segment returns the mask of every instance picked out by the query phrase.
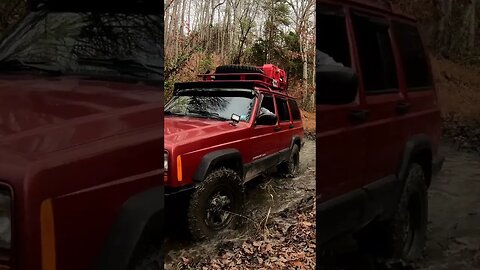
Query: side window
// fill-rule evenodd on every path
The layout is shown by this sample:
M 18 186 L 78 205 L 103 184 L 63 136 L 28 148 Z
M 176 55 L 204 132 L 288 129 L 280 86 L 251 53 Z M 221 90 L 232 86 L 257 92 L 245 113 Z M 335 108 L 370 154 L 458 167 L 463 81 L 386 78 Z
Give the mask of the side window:
M 275 114 L 275 108 L 273 98 L 274 97 L 265 95 L 263 98 L 260 110 L 260 114 L 270 113 Z
M 300 120 L 301 118 L 301 114 L 298 105 L 295 100 L 291 100 L 291 99 L 288 101 L 292 116 L 293 120 Z
M 358 50 L 360 63 L 362 72 L 365 90 L 367 94 L 377 93 L 381 92 L 390 91 L 398 89 L 398 81 L 396 67 L 389 32 L 389 26 L 382 19 L 353 14 L 353 22 Z
M 423 88 L 432 86 L 431 75 L 429 70 L 428 59 L 423 46 L 420 35 L 416 27 L 398 22 L 393 23 L 393 28 L 395 35 L 396 42 L 397 42 L 403 66 L 407 87 L 408 89 L 417 88 Z
M 340 8 L 327 5 L 318 5 L 317 9 L 316 30 L 317 28 L 316 41 L 316 47 L 317 51 L 316 56 L 317 66 L 329 64 L 336 64 L 351 67 L 351 63 L 350 50 L 347 32 L 346 19 L 342 9 Z
M 275 97 L 275 98 L 277 104 L 279 120 L 282 122 L 289 122 L 290 120 L 290 116 L 287 103 L 287 100 L 277 97 Z

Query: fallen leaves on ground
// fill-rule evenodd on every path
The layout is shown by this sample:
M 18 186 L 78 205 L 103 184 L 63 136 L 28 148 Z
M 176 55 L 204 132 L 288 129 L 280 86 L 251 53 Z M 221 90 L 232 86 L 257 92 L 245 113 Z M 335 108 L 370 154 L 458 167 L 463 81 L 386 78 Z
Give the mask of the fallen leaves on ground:
M 186 258 L 182 258 L 181 262 L 177 265 L 178 269 L 228 269 L 232 270 L 255 269 L 315 269 L 315 254 L 316 250 L 315 239 L 316 234 L 315 217 L 315 210 L 313 204 L 307 211 L 301 212 L 289 212 L 281 213 L 280 216 L 273 220 L 267 225 L 267 229 L 262 233 L 252 235 L 252 239 L 244 241 L 231 245 L 227 244 L 219 245 L 215 254 L 206 254 L 195 262 Z M 296 222 L 281 222 L 285 219 L 294 219 Z

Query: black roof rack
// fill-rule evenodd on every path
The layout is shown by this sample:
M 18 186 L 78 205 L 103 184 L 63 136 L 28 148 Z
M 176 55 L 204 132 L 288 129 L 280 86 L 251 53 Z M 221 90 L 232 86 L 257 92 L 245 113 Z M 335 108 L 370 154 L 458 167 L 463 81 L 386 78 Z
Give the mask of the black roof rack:
M 175 90 L 189 89 L 202 88 L 227 88 L 236 89 L 234 88 L 241 89 L 249 89 L 253 90 L 255 87 L 255 82 L 251 81 L 245 81 L 237 82 L 239 81 L 231 82 L 225 81 L 221 82 L 217 81 L 198 81 L 196 82 L 192 82 L 176 83 L 174 87 Z
M 228 81 L 223 80 L 221 81 L 201 81 L 191 82 L 175 83 L 174 87 L 174 91 L 190 89 L 211 88 L 218 88 L 241 89 L 250 89 L 254 91 L 255 87 L 261 86 L 265 91 L 269 91 L 287 96 L 290 96 L 286 92 L 271 88 L 268 84 L 265 84 L 260 81 L 252 80 L 248 80 L 240 81 L 236 80 Z
M 213 73 L 211 74 L 199 74 L 198 77 L 202 78 L 203 82 L 215 81 L 232 82 L 238 83 L 243 82 L 250 82 L 255 84 L 253 85 L 259 85 L 264 87 L 270 90 L 281 92 L 287 90 L 280 87 L 280 86 L 275 84 L 274 79 L 263 74 L 259 73 Z

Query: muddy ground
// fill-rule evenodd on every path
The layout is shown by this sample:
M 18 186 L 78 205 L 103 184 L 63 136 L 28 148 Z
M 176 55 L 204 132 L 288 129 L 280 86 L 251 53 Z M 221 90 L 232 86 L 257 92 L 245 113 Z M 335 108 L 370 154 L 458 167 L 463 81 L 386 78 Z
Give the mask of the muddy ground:
M 346 238 L 335 246 L 335 254 L 328 257 L 328 265 L 323 265 L 323 269 L 329 270 L 338 269 L 350 270 L 399 269 L 444 270 L 461 270 L 480 269 L 480 157 L 478 153 L 459 150 L 452 144 L 446 144 L 440 149 L 446 158 L 443 169 L 435 178 L 429 191 L 429 218 L 428 239 L 424 258 L 416 264 L 405 264 L 401 262 L 378 263 L 367 255 L 361 253 L 356 247 L 352 239 Z
M 305 145 L 301 151 L 300 172 L 296 178 L 285 178 L 274 173 L 249 182 L 246 189 L 247 198 L 245 224 L 239 231 L 229 232 L 215 240 L 196 243 L 189 238 L 185 228 L 180 224 L 168 229 L 165 244 L 165 269 L 293 269 L 315 269 L 315 215 L 314 206 L 315 184 L 315 144 L 313 140 L 306 140 Z

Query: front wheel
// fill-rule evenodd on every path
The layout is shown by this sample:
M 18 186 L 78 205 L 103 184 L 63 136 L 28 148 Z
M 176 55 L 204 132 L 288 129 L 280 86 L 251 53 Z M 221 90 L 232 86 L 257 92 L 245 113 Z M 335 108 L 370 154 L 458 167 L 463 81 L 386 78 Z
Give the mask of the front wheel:
M 214 237 L 218 233 L 227 229 L 233 229 L 238 223 L 241 217 L 243 206 L 244 189 L 241 179 L 236 172 L 231 169 L 221 168 L 210 173 L 203 182 L 197 185 L 195 190 L 191 197 L 188 210 L 188 224 L 192 237 L 197 240 L 201 240 Z

